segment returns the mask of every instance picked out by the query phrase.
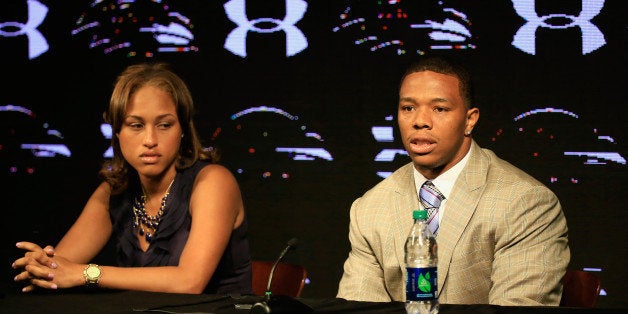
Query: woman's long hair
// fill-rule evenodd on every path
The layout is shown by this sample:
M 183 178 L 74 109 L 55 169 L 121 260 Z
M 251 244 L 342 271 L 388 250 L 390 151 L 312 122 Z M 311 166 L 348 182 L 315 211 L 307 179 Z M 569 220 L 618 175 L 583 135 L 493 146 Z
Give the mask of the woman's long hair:
M 218 162 L 219 157 L 215 150 L 205 150 L 202 146 L 193 122 L 194 109 L 192 96 L 185 82 L 171 70 L 168 64 L 162 63 L 145 63 L 129 66 L 117 77 L 111 97 L 108 110 L 103 114 L 104 121 L 111 125 L 113 135 L 111 141 L 113 152 L 113 158 L 104 162 L 99 174 L 111 187 L 112 195 L 119 194 L 127 188 L 132 175 L 137 173 L 124 158 L 122 154 L 118 137 L 116 136 L 120 131 L 125 118 L 128 104 L 131 98 L 136 91 L 145 86 L 152 86 L 162 90 L 171 96 L 175 104 L 179 122 L 182 128 L 183 134 L 178 154 L 178 158 L 175 165 L 178 170 L 188 168 L 198 160 L 206 160 L 214 163 Z

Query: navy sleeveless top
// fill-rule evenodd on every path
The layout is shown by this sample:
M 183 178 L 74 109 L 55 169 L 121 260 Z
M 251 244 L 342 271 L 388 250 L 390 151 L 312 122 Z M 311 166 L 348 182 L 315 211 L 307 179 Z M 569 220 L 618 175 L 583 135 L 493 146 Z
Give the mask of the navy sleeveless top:
M 137 238 L 137 234 L 133 229 L 133 211 L 132 206 L 135 198 L 141 196 L 142 190 L 139 182 L 131 183 L 128 189 L 122 194 L 111 196 L 110 201 L 110 215 L 113 227 L 112 238 L 115 242 L 118 266 L 125 267 L 166 266 L 176 266 L 189 236 L 191 225 L 191 216 L 189 210 L 189 206 L 193 184 L 198 172 L 209 163 L 202 161 L 198 161 L 188 169 L 178 170 L 166 203 L 166 208 L 156 233 L 146 252 L 142 251 Z M 251 267 L 250 250 L 247 235 L 248 223 L 246 215 L 240 226 L 232 231 L 231 237 L 220 261 L 210 281 L 206 287 L 203 293 L 214 294 L 253 294 L 251 283 Z

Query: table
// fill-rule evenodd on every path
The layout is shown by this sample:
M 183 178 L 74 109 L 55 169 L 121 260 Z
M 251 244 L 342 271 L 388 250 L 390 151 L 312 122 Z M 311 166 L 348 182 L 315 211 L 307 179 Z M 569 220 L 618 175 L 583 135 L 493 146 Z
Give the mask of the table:
M 124 313 L 219 313 L 242 314 L 249 313 L 249 306 L 261 300 L 260 296 L 244 296 L 175 294 L 134 291 L 81 291 L 47 291 L 30 294 L 7 294 L 0 298 L 0 313 L 14 314 L 27 313 L 71 313 L 92 314 L 105 313 L 109 314 Z M 405 314 L 405 309 L 402 302 L 392 302 L 386 303 L 347 301 L 342 299 L 332 298 L 327 299 L 287 298 L 294 302 L 310 307 L 314 313 L 394 313 Z M 443 304 L 440 308 L 440 314 L 451 314 L 455 313 L 468 314 L 472 313 L 493 314 L 531 314 L 606 313 L 617 313 L 617 309 L 591 309 L 548 307 L 509 307 L 490 305 L 453 305 Z

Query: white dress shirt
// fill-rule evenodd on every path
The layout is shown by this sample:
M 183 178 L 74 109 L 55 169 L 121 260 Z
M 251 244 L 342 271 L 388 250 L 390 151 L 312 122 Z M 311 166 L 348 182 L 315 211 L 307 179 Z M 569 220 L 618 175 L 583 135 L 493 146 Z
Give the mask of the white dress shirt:
M 441 203 L 438 212 L 438 221 L 440 225 L 447 204 L 447 200 L 453 188 L 453 186 L 459 175 L 469 159 L 470 153 L 470 149 L 458 163 L 448 170 L 441 174 L 435 179 L 431 180 L 434 185 L 441 193 L 445 198 Z M 420 195 L 421 186 L 428 180 L 414 167 L 413 169 L 415 185 L 417 193 L 417 195 Z

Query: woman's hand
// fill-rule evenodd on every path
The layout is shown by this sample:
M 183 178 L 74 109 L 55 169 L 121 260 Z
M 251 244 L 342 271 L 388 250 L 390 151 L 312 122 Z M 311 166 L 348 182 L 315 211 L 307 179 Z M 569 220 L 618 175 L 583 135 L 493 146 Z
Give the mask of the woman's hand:
M 47 246 L 42 249 L 39 245 L 29 242 L 19 242 L 15 244 L 17 248 L 25 250 L 26 252 L 23 257 L 16 260 L 12 265 L 12 269 L 20 269 L 23 271 L 13 278 L 16 281 L 28 281 L 32 283 L 21 290 L 24 292 L 29 292 L 35 289 L 35 286 L 47 285 L 49 289 L 56 289 L 57 287 L 52 281 L 54 274 L 51 270 L 56 268 L 58 266 L 53 258 L 55 252 L 53 246 Z
M 13 279 L 16 281 L 27 281 L 31 283 L 22 289 L 23 292 L 29 292 L 38 287 L 48 289 L 68 288 L 84 284 L 84 280 L 82 273 L 84 265 L 71 262 L 61 256 L 55 255 L 54 247 L 48 245 L 43 249 L 36 244 L 28 242 L 19 242 L 15 246 L 26 251 L 23 257 L 16 260 L 11 267 L 23 270 Z

